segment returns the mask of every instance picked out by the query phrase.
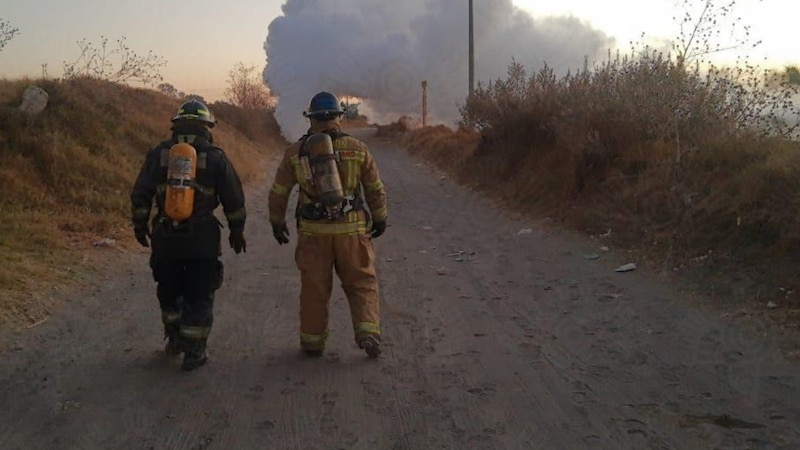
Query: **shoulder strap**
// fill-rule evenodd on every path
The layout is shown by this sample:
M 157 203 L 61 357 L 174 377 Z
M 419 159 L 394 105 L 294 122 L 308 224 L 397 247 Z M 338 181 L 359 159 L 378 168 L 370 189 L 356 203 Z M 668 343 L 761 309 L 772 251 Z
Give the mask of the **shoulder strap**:
M 302 159 L 303 156 L 308 157 L 309 153 L 306 149 L 306 143 L 308 139 L 310 136 L 310 134 L 304 134 L 300 139 L 299 155 Z

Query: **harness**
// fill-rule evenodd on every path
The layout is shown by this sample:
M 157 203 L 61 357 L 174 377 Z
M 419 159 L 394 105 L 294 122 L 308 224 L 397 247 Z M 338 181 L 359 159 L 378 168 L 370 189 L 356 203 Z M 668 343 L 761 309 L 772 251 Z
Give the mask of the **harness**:
M 300 199 L 296 211 L 296 218 L 308 220 L 329 220 L 334 221 L 339 219 L 344 215 L 352 211 L 364 210 L 365 203 L 358 190 L 349 196 L 345 196 L 341 204 L 340 210 L 341 216 L 332 216 L 320 201 L 318 196 L 312 194 L 306 190 L 300 185 L 300 191 L 311 201 L 308 203 L 300 204 Z M 305 157 L 312 167 L 314 162 L 321 160 L 334 159 L 338 167 L 341 160 L 338 150 L 334 147 L 334 155 L 311 156 L 306 147 L 306 142 L 311 134 L 306 134 L 300 139 L 301 143 L 299 151 L 299 155 L 301 164 Z M 327 130 L 323 132 L 328 134 L 334 142 L 339 138 L 349 136 L 349 135 L 338 130 Z M 309 167 L 303 171 L 306 173 L 306 181 L 313 186 L 313 176 Z
M 160 207 L 158 213 L 152 218 L 152 226 L 160 225 L 164 227 L 165 231 L 172 232 L 190 233 L 195 225 L 213 220 L 222 225 L 213 214 L 213 209 L 195 211 L 190 218 L 180 222 L 171 221 L 163 212 Z M 195 201 L 199 201 L 206 207 L 210 206 L 206 202 L 212 201 L 216 194 L 216 189 L 212 186 L 206 186 L 200 183 L 195 179 L 188 180 L 184 179 L 168 179 L 157 186 L 157 193 L 163 195 L 166 190 L 167 186 L 191 186 L 199 196 Z M 172 141 L 189 143 L 197 148 L 204 147 L 212 145 L 212 140 L 209 133 L 207 136 L 199 135 L 177 135 Z M 208 151 L 198 151 L 197 160 L 198 175 L 201 170 L 208 170 Z M 169 147 L 164 147 L 161 152 L 160 159 L 160 168 L 164 168 L 168 165 Z

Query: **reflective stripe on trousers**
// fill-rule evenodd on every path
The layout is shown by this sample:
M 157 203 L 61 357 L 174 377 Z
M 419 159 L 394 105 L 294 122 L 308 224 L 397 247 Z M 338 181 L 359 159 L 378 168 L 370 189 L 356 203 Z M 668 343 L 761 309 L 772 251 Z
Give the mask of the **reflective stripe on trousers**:
M 323 334 L 316 334 L 300 333 L 300 339 L 301 347 L 305 349 L 316 350 L 324 350 L 327 337 L 327 333 Z

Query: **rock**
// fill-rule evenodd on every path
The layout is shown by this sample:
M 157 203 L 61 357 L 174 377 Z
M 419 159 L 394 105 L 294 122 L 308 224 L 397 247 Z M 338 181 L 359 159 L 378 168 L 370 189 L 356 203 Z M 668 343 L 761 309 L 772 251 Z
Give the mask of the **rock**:
M 116 245 L 116 240 L 108 238 L 104 238 L 94 243 L 93 246 L 98 247 L 115 247 Z
M 22 96 L 22 102 L 19 108 L 21 112 L 28 114 L 35 115 L 41 113 L 48 106 L 49 96 L 45 90 L 37 86 L 29 85 L 24 89 Z
M 636 263 L 629 263 L 618 267 L 618 268 L 614 270 L 617 272 L 627 272 L 635 270 L 637 268 L 635 264 Z
M 767 305 L 768 310 L 769 309 L 773 309 L 777 308 L 777 304 L 774 302 L 773 301 L 769 301 Z

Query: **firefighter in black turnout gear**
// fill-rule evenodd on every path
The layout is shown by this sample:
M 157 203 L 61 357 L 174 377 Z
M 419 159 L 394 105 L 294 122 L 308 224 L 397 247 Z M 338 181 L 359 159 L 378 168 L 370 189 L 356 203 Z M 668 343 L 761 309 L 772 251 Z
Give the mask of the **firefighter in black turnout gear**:
M 223 150 L 214 145 L 210 130 L 217 123 L 206 105 L 195 99 L 181 105 L 172 122 L 172 137 L 149 151 L 131 193 L 132 221 L 136 238 L 141 245 L 152 248 L 150 263 L 157 288 L 165 334 L 167 354 L 175 356 L 184 353 L 183 370 L 192 370 L 207 362 L 206 342 L 212 326 L 214 293 L 223 282 L 223 267 L 219 257 L 221 253 L 221 224 L 213 213 L 221 202 L 230 232 L 229 244 L 237 254 L 247 249 L 243 233 L 246 219 L 245 198 L 239 177 Z M 154 198 L 157 212 L 150 220 Z

